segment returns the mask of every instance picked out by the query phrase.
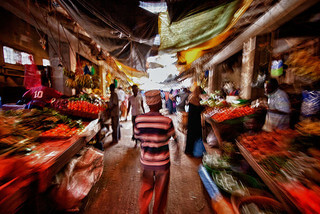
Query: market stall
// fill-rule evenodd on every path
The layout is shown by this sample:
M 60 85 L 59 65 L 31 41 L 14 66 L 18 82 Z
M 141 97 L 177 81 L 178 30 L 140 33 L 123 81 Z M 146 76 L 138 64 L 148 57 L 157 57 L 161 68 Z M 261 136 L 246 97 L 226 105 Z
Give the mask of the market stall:
M 35 198 L 46 191 L 51 184 L 54 176 L 63 169 L 78 152 L 85 147 L 88 142 L 97 135 L 100 130 L 100 123 L 99 119 L 91 120 L 80 120 L 78 115 L 76 118 L 60 114 L 56 110 L 46 109 L 40 110 L 35 109 L 29 110 L 23 110 L 1 111 L 1 119 L 0 162 L 1 167 L 0 184 L 0 208 L 7 213 L 14 213 L 20 209 L 25 202 Z
M 269 192 L 267 196 L 265 193 L 258 197 L 268 197 L 267 201 L 270 199 L 279 201 L 282 212 L 295 213 L 318 213 L 320 209 L 319 205 L 320 199 L 319 177 L 320 173 L 319 152 L 319 121 L 315 119 L 305 120 L 296 125 L 296 130 L 276 130 L 272 132 L 248 132 L 241 135 L 236 142 L 236 147 L 230 144 L 228 148 L 225 146 L 221 148 L 221 153 L 209 153 L 204 156 L 202 161 L 204 166 L 211 176 L 210 179 L 219 189 L 223 193 L 223 197 L 230 200 L 235 212 L 239 213 L 240 205 L 243 201 L 247 201 L 246 197 L 253 196 L 250 192 L 253 188 Z M 256 199 L 248 200 L 262 210 L 261 199 Z M 274 202 L 271 207 L 276 208 L 280 208 Z M 254 208 L 248 213 L 253 213 Z M 244 213 L 243 209 L 240 213 Z
M 215 94 L 211 94 L 210 97 L 205 100 L 201 101 L 201 104 L 206 106 L 206 110 L 202 113 L 203 127 L 203 140 L 212 132 L 216 139 L 220 148 L 222 147 L 224 141 L 233 142 L 238 136 L 246 131 L 259 128 L 258 125 L 264 122 L 265 113 L 263 109 L 257 106 L 250 106 L 250 101 L 237 98 L 229 102 L 222 98 L 216 95 L 220 92 L 215 92 Z M 253 119 L 254 124 L 248 124 L 249 117 Z

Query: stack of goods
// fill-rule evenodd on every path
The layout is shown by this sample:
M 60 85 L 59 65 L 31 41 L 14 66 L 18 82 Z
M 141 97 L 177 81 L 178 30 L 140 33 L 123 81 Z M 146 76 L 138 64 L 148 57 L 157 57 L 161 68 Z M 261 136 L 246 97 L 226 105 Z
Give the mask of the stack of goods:
M 245 107 L 233 108 L 224 108 L 222 109 L 217 113 L 211 116 L 212 119 L 219 123 L 224 121 L 242 117 L 253 114 L 255 113 L 255 109 L 248 106 L 243 106 Z
M 107 109 L 107 105 L 100 99 L 94 96 L 84 95 L 80 95 L 80 96 L 76 98 L 64 99 L 59 99 L 52 103 L 52 107 L 62 113 L 69 115 L 74 116 L 91 119 L 95 119 L 99 117 L 98 116 L 99 112 L 104 111 Z
M 291 53 L 286 62 L 286 63 L 289 67 L 288 71 L 293 71 L 296 76 L 299 77 L 307 83 L 318 81 L 320 78 L 320 60 L 318 56 L 316 56 L 312 55 L 305 50 L 300 50 L 295 52 Z

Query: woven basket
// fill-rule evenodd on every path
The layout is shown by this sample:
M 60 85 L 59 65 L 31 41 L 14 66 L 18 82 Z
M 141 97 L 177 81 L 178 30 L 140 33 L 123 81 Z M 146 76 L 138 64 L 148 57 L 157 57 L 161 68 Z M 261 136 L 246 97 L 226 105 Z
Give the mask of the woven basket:
M 272 198 L 261 196 L 255 195 L 257 196 L 252 196 L 236 197 L 232 197 L 231 200 L 233 208 L 236 214 L 241 214 L 240 210 L 243 205 L 247 204 L 252 203 L 256 204 L 259 208 L 264 208 L 269 207 L 279 211 L 283 211 L 284 212 L 285 210 L 281 204 L 279 202 Z

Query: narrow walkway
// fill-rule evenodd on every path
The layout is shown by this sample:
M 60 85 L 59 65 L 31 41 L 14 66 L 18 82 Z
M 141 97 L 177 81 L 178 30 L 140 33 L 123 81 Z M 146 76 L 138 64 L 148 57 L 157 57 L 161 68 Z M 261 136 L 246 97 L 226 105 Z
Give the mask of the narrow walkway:
M 131 139 L 132 129 L 131 121 L 121 122 L 121 140 L 115 145 L 105 144 L 105 150 L 104 171 L 98 183 L 93 187 L 88 196 L 84 201 L 81 209 L 79 213 L 90 214 L 108 213 L 115 214 L 130 214 L 139 213 L 138 198 L 141 183 L 140 181 L 141 171 L 139 159 L 140 151 L 139 146 L 135 148 L 134 143 Z M 198 167 L 202 159 L 191 158 L 183 154 L 184 146 L 185 136 L 176 129 L 180 143 L 180 148 L 181 164 L 177 165 L 172 162 L 171 167 L 171 179 L 170 181 L 167 214 L 178 214 L 201 213 L 209 214 L 214 212 L 211 209 L 206 191 L 203 186 L 197 172 Z M 172 145 L 169 150 L 173 150 Z M 176 121 L 173 115 L 173 121 Z

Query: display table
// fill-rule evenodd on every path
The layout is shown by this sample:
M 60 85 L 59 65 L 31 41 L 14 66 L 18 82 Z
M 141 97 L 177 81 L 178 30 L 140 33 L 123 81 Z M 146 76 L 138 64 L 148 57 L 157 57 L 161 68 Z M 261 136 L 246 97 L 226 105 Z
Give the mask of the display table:
M 75 155 L 100 131 L 100 125 L 97 118 L 96 120 L 90 122 L 81 133 L 70 138 L 69 139 L 61 140 L 48 139 L 44 140 L 28 155 L 12 157 L 18 159 L 17 162 L 25 163 L 25 167 L 27 171 L 23 177 L 17 177 L 8 182 L 0 187 L 0 210 L 6 213 L 15 213 L 23 203 L 30 198 L 34 198 L 36 194 L 43 193 L 49 186 L 53 178 L 71 159 Z M 4 161 L 8 161 L 10 159 L 4 159 Z
M 241 153 L 250 165 L 260 177 L 268 187 L 279 200 L 287 211 L 290 213 L 298 213 L 302 212 L 297 204 L 295 204 L 294 200 L 286 194 L 274 180 L 274 179 L 267 174 L 260 166 L 255 160 L 252 156 L 249 151 L 248 151 L 237 141 L 236 143 Z

